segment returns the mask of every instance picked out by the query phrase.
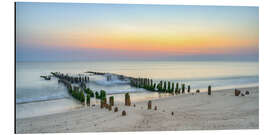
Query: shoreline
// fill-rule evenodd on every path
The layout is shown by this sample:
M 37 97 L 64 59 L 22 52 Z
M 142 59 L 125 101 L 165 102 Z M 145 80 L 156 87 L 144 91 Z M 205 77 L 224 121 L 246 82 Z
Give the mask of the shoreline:
M 37 133 L 80 132 L 93 132 L 136 131 L 160 131 L 183 130 L 199 130 L 240 129 L 259 129 L 259 97 L 259 87 L 249 87 L 247 88 L 238 88 L 242 91 L 248 90 L 251 95 L 240 97 L 234 97 L 234 89 L 228 89 L 212 91 L 213 95 L 209 96 L 204 92 L 196 94 L 188 94 L 172 96 L 156 99 L 152 99 L 152 110 L 147 110 L 147 101 L 136 102 L 136 107 L 133 106 L 132 97 L 131 98 L 132 106 L 128 107 L 123 105 L 125 104 L 116 102 L 116 106 L 119 108 L 119 112 L 108 111 L 107 109 L 100 109 L 99 105 L 88 107 L 80 107 L 70 111 L 40 116 L 18 119 L 16 119 L 16 129 L 17 133 Z M 121 116 L 122 109 L 127 112 L 127 116 Z M 157 111 L 153 110 L 154 106 L 157 106 Z M 174 112 L 173 116 L 169 113 Z
M 145 90 L 146 91 L 137 91 L 129 92 L 133 99 L 133 103 L 134 101 L 136 103 L 150 100 L 154 100 L 163 98 L 167 98 L 172 96 L 174 96 L 169 93 L 165 93 L 153 92 Z M 38 104 L 42 105 L 47 104 L 53 104 L 53 106 L 56 106 L 58 101 L 60 102 L 63 100 L 69 100 L 70 103 L 72 101 L 78 104 L 76 108 L 80 108 L 85 106 L 72 97 L 70 96 L 71 97 L 58 98 L 54 99 L 42 100 L 34 101 L 30 102 L 16 103 L 16 107 L 19 106 L 38 105 Z M 74 109 L 74 107 L 70 107 L 69 109 L 57 111 L 49 112 L 44 113 L 36 114 L 33 116 L 28 116 L 30 115 L 25 116 L 21 116 L 18 118 L 27 118 L 36 117 L 53 114 L 57 113 L 61 113 L 70 111 Z M 110 96 L 114 96 L 115 98 L 115 102 L 119 104 L 120 103 L 124 103 L 124 94 L 126 93 L 111 93 L 107 94 L 107 100 L 109 100 L 108 97 Z M 258 85 L 250 84 L 252 85 L 243 85 L 237 86 L 234 88 L 249 88 L 258 87 Z M 225 86 L 227 87 L 219 87 L 212 90 L 213 91 L 217 91 L 228 90 L 230 86 Z M 91 98 L 91 103 L 95 102 L 94 103 L 95 105 L 99 105 L 100 102 L 99 99 L 93 98 Z M 200 89 L 201 94 L 202 93 L 207 92 L 207 88 L 203 88 L 205 89 Z M 191 92 L 191 93 L 194 92 L 195 94 L 195 90 L 194 88 Z M 19 111 L 18 113 L 15 113 L 18 115 Z M 179 96 L 182 95 L 181 93 Z

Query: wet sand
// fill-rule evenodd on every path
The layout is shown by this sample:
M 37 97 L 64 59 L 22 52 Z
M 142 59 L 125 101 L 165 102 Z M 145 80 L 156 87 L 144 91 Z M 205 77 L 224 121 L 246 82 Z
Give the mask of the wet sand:
M 75 109 L 71 111 L 47 115 L 28 118 L 16 119 L 16 133 L 42 133 L 75 132 L 108 132 L 131 131 L 164 131 L 187 130 L 211 130 L 234 129 L 259 129 L 259 87 L 250 87 L 248 88 L 240 88 L 240 90 L 244 92 L 247 90 L 251 93 L 246 96 L 240 96 L 238 97 L 234 96 L 234 89 L 229 89 L 216 91 L 212 91 L 213 96 L 208 96 L 207 93 L 192 94 L 178 95 L 152 100 L 152 110 L 147 110 L 147 101 L 140 101 L 135 103 L 137 107 L 131 106 L 124 106 L 124 103 L 117 103 L 116 105 L 120 111 L 116 112 L 110 111 L 106 109 L 100 109 L 100 105 Z M 122 109 L 127 112 L 127 116 L 121 116 Z M 157 106 L 157 111 L 154 110 L 154 106 Z M 174 115 L 171 114 L 173 111 Z

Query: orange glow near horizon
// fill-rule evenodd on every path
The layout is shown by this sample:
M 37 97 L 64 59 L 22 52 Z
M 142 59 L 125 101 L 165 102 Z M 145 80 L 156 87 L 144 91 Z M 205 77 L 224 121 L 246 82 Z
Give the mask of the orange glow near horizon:
M 70 31 L 47 33 L 43 39 L 37 41 L 33 40 L 31 42 L 36 42 L 36 44 L 44 44 L 53 46 L 57 45 L 66 47 L 87 48 L 117 49 L 121 50 L 140 51 L 152 51 L 182 53 L 192 53 L 201 54 L 210 53 L 219 53 L 223 51 L 230 50 L 231 48 L 252 47 L 258 43 L 258 39 L 248 35 L 244 35 L 230 34 L 223 32 L 217 32 L 209 31 L 211 32 L 202 31 L 194 32 L 186 30 L 184 31 L 159 31 L 155 30 L 135 31 L 130 30 L 120 31 L 101 31 L 97 30 L 93 32 L 84 30 L 76 30 L 74 31 Z M 250 37 L 245 39 L 244 37 Z

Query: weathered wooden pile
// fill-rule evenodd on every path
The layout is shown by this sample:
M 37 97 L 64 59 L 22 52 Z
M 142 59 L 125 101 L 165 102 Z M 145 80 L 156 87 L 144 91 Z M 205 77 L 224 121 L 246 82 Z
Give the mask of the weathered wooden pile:
M 136 78 L 122 75 L 111 73 L 97 72 L 89 71 L 85 73 L 91 73 L 95 75 L 106 75 L 107 79 L 107 81 L 110 81 L 112 76 L 113 75 L 117 77 L 118 79 L 123 80 L 127 79 L 130 81 L 130 85 L 134 87 L 141 88 L 143 88 L 149 91 L 159 92 L 164 93 L 178 94 L 182 94 L 186 93 L 186 89 L 188 94 L 189 93 L 191 92 L 191 86 L 187 84 L 187 88 L 185 83 L 180 84 L 182 83 L 167 81 L 160 81 L 159 83 L 155 83 L 152 79 L 148 78 Z M 209 91 L 208 95 L 209 95 L 213 94 L 211 92 L 211 86 L 209 85 L 210 87 L 208 87 Z M 199 93 L 200 91 L 201 90 L 196 90 L 196 93 Z
M 52 75 L 60 79 L 64 79 L 72 83 L 80 83 L 85 82 L 83 83 L 88 82 L 89 82 L 89 77 L 87 76 L 71 76 L 67 74 L 65 74 L 58 72 L 51 72 Z
M 129 93 L 126 93 L 125 96 L 125 104 L 126 106 L 130 106 L 131 105 L 131 101 Z
M 186 90 L 186 88 L 188 93 L 192 92 L 191 91 L 191 89 L 190 85 L 188 85 L 187 89 L 184 83 L 182 83 L 180 89 L 178 81 L 177 83 L 169 81 L 161 81 L 158 83 L 157 84 L 152 81 L 154 80 L 147 78 L 130 78 L 130 85 L 135 87 L 142 88 L 146 89 L 146 90 L 159 92 L 175 94 L 184 94 Z
M 208 88 L 208 95 L 211 95 L 211 85 L 209 85 Z
M 89 77 L 85 76 L 82 76 L 74 77 L 67 74 L 63 74 L 59 72 L 51 72 L 51 74 L 55 77 L 59 79 L 58 81 L 59 83 L 63 83 L 67 88 L 70 95 L 74 98 L 83 103 L 87 103 L 87 105 L 90 105 L 90 99 L 95 97 L 103 102 L 106 100 L 106 93 L 104 90 L 100 90 L 100 92 L 96 91 L 94 95 L 94 93 L 90 88 L 86 88 L 86 84 L 85 83 L 89 81 Z M 80 84 L 77 86 L 72 86 L 73 82 L 74 83 Z

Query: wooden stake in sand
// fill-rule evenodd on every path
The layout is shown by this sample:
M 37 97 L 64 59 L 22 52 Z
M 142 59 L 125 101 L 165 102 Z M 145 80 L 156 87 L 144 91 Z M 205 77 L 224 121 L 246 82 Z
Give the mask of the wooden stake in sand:
M 211 95 L 211 85 L 209 85 L 208 88 L 208 95 Z
M 130 106 L 131 104 L 130 96 L 129 93 L 126 93 L 125 96 L 125 104 L 126 106 Z
M 184 95 L 185 91 L 185 84 L 183 82 L 182 87 L 182 92 Z
M 100 107 L 103 108 L 105 107 L 106 103 L 106 98 L 102 98 L 101 100 L 100 98 Z
M 114 112 L 118 112 L 118 107 L 115 107 L 114 110 Z
M 152 101 L 150 99 L 148 102 L 148 109 L 151 110 L 152 108 Z
M 126 116 L 126 111 L 124 109 L 122 112 L 122 116 Z
M 235 89 L 235 96 L 239 96 L 241 92 L 240 90 Z
M 114 106 L 114 96 L 110 96 L 109 100 L 109 104 L 112 106 Z

